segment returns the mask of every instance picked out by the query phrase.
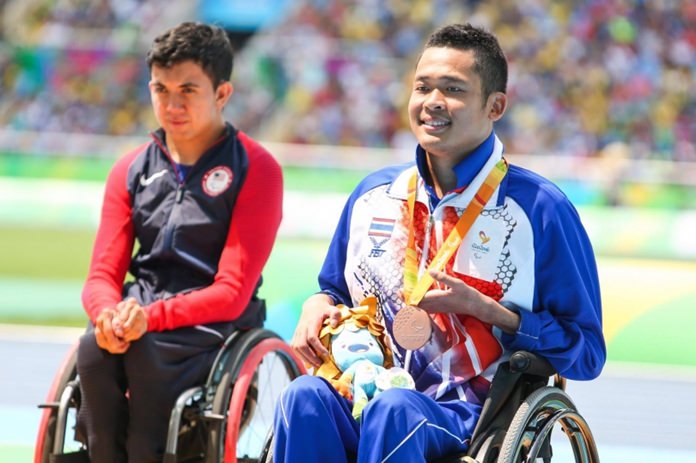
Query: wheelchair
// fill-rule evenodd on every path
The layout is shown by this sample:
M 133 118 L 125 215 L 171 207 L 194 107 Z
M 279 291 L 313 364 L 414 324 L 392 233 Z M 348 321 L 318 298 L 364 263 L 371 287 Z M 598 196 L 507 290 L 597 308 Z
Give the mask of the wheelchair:
M 541 357 L 526 351 L 517 351 L 512 354 L 509 360 L 499 365 L 484 404 L 467 453 L 445 457 L 430 463 L 529 463 L 541 460 L 545 463 L 549 463 L 553 455 L 551 443 L 551 432 L 557 424 L 561 426 L 570 444 L 576 463 L 600 463 L 595 442 L 587 422 L 580 414 L 565 390 L 565 379 L 558 375 L 548 361 Z M 273 438 L 269 435 L 259 461 L 266 463 L 273 463 Z M 554 385 L 548 385 L 552 376 Z
M 494 377 L 480 417 L 471 439 L 470 447 L 466 454 L 440 460 L 436 463 L 522 463 L 542 461 L 549 463 L 553 455 L 551 440 L 552 430 L 559 424 L 568 441 L 576 463 L 599 463 L 599 457 L 595 441 L 587 422 L 578 411 L 572 400 L 565 391 L 566 379 L 557 374 L 547 359 L 525 351 L 517 351 L 510 356 L 509 360 L 500 364 Z
M 303 364 L 297 360 L 290 347 L 274 332 L 259 327 L 234 332 L 227 338 L 218 352 L 205 384 L 184 391 L 178 398 L 171 412 L 163 463 L 190 462 L 217 463 L 258 463 L 267 443 L 268 432 L 272 427 L 275 402 L 284 388 L 294 378 L 306 372 Z M 36 441 L 34 463 L 73 463 L 88 462 L 85 440 L 76 424 L 80 403 L 79 377 L 76 370 L 77 342 L 67 354 L 50 388 L 46 402 L 38 406 L 43 409 Z

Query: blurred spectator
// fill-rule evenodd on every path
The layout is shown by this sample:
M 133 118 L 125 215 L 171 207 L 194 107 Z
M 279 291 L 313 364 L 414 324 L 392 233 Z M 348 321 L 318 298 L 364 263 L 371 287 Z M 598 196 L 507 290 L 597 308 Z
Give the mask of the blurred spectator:
M 515 102 L 505 124 L 497 129 L 508 142 L 510 152 L 544 154 L 545 149 L 559 155 L 594 156 L 612 142 L 624 141 L 633 156 L 696 161 L 694 138 L 696 126 L 696 3 L 687 1 L 656 2 L 621 0 L 499 0 L 494 2 L 367 0 L 342 1 L 310 0 L 297 7 L 282 25 L 259 33 L 239 57 L 256 63 L 249 73 L 236 79 L 249 99 L 230 108 L 251 132 L 263 139 L 310 143 L 400 147 L 407 133 L 403 95 L 407 94 L 405 80 L 424 33 L 445 22 L 466 21 L 485 26 L 496 32 L 510 56 L 511 68 L 510 96 Z
M 0 126 L 21 130 L 36 130 L 54 132 L 111 134 L 116 135 L 141 134 L 154 128 L 146 82 L 149 77 L 139 44 L 149 44 L 155 29 L 191 14 L 191 5 L 172 6 L 165 0 L 5 0 L 0 5 L 2 9 L 0 30 L 4 33 L 0 46 Z
M 257 138 L 269 141 L 387 147 L 411 146 L 403 95 L 424 34 L 447 22 L 472 22 L 495 31 L 509 55 L 511 111 L 497 130 L 508 143 L 509 152 L 574 156 L 600 156 L 604 147 L 619 141 L 626 144 L 632 157 L 696 161 L 696 3 L 688 0 L 655 1 L 635 0 L 467 0 L 308 0 L 293 2 L 284 19 L 256 32 L 237 56 L 247 64 L 239 67 L 233 82 L 238 89 L 228 115 L 237 125 Z M 144 64 L 132 55 L 159 11 L 171 8 L 167 0 L 73 0 L 41 1 L 9 0 L 3 11 L 5 39 L 13 38 L 0 48 L 1 88 L 0 125 L 22 129 L 138 135 L 154 127 L 147 117 L 148 96 L 139 90 L 147 76 Z M 110 33 L 89 34 L 96 29 Z

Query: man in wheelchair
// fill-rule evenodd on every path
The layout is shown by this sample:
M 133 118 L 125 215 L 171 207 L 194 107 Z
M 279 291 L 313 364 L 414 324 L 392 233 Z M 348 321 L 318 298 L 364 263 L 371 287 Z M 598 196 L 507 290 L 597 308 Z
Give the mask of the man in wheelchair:
M 234 90 L 230 80 L 234 53 L 223 29 L 198 23 L 183 23 L 156 37 L 147 56 L 151 79 L 149 85 L 154 113 L 161 127 L 152 134 L 152 140 L 117 160 L 107 180 L 100 224 L 96 237 L 89 274 L 83 292 L 83 303 L 92 325 L 80 341 L 76 360 L 82 396 L 78 422 L 86 435 L 91 462 L 162 462 L 170 413 L 179 393 L 204 381 L 224 340 L 237 328 L 261 326 L 265 315 L 255 296 L 281 220 L 282 176 L 278 163 L 262 146 L 224 120 L 222 112 Z M 123 284 L 128 270 L 134 279 Z
M 430 36 L 417 63 L 408 109 L 412 130 L 418 142 L 414 164 L 385 168 L 365 178 L 348 199 L 319 276 L 320 292 L 306 299 L 292 342 L 294 350 L 309 366 L 320 367 L 328 353 L 317 336 L 325 321 L 335 325 L 341 317 L 336 305 L 355 306 L 368 295 L 377 296 L 380 316 L 393 343 L 394 363 L 406 369 L 415 381 L 415 389 L 388 389 L 366 405 L 357 421 L 351 415 L 351 404 L 320 376 L 304 376 L 293 381 L 276 406 L 274 457 L 276 462 L 424 462 L 467 451 L 496 367 L 514 350 L 526 350 L 545 358 L 559 374 L 572 379 L 589 380 L 599 375 L 607 355 L 602 333 L 600 293 L 596 265 L 591 245 L 574 207 L 560 190 L 548 180 L 504 160 L 504 147 L 493 128 L 507 110 L 507 59 L 494 35 L 474 26 L 456 24 L 440 28 Z

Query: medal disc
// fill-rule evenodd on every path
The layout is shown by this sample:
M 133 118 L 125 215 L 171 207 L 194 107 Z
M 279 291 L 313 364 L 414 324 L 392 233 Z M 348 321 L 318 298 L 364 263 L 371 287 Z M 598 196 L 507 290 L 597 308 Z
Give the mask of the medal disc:
M 431 336 L 432 330 L 430 316 L 423 310 L 413 306 L 407 306 L 398 311 L 394 318 L 392 330 L 395 340 L 402 348 L 409 350 L 417 350 L 427 343 Z

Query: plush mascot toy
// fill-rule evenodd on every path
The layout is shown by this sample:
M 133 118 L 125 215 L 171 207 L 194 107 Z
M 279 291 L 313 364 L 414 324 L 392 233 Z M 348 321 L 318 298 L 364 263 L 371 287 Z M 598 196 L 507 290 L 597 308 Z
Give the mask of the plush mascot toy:
M 329 380 L 339 393 L 353 402 L 352 414 L 356 419 L 360 417 L 362 410 L 370 399 L 382 391 L 393 387 L 414 388 L 414 381 L 406 371 L 393 365 L 392 352 L 384 332 L 384 326 L 376 320 L 377 302 L 375 297 L 371 296 L 361 302 L 360 306 L 351 308 L 341 305 L 337 306 L 341 311 L 341 322 L 334 328 L 326 321 L 320 333 L 320 339 L 331 355 L 314 373 Z

